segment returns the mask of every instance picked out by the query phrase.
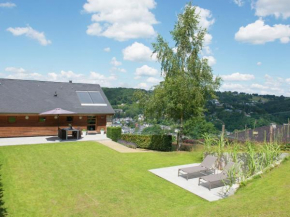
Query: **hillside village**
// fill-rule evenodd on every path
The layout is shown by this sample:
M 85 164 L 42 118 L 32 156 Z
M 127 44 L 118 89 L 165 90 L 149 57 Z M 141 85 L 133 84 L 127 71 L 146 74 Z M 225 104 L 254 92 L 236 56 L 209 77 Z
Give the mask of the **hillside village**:
M 244 130 L 245 128 L 252 129 L 257 127 L 268 126 L 273 123 L 280 124 L 288 123 L 288 118 L 290 114 L 290 98 L 282 96 L 250 94 L 235 92 L 216 92 L 217 98 L 207 101 L 206 108 L 205 118 L 207 122 L 212 122 L 217 132 L 221 130 L 222 125 L 225 124 L 228 134 L 238 130 Z M 113 126 L 122 126 L 122 133 L 133 133 L 142 134 L 143 130 L 154 125 L 151 120 L 147 120 L 144 116 L 142 110 L 134 100 L 134 93 L 138 90 L 127 88 L 103 88 L 116 113 L 113 120 Z M 163 123 L 162 120 L 158 124 L 160 128 L 172 133 L 175 134 L 176 128 L 169 122 Z

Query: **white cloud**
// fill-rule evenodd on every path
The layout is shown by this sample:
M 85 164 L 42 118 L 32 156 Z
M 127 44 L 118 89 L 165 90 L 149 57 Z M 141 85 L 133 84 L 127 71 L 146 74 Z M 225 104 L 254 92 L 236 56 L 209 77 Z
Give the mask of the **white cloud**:
M 48 77 L 47 80 L 60 81 L 66 81 L 76 79 L 81 79 L 83 76 L 83 74 L 78 74 L 70 70 L 68 71 L 61 70 L 61 72 L 60 73 L 56 73 L 54 72 L 48 73 Z
M 5 70 L 6 72 L 17 73 L 25 73 L 26 71 L 26 70 L 20 67 L 21 68 L 13 67 L 6 67 Z
M 6 78 L 13 79 L 32 79 L 30 80 L 41 79 L 42 77 L 42 75 L 38 73 L 29 72 L 23 68 L 19 67 L 6 67 L 5 70 L 6 73 L 8 73 L 8 75 L 2 75 Z
M 255 89 L 260 89 L 263 90 L 268 89 L 270 88 L 264 85 L 258 84 L 252 84 L 251 87 Z
M 52 43 L 51 41 L 46 39 L 44 32 L 39 32 L 33 29 L 33 28 L 29 26 L 27 27 L 18 27 L 14 28 L 10 27 L 6 30 L 10 32 L 15 36 L 19 36 L 24 35 L 30 38 L 37 40 L 41 45 L 45 46 Z
M 199 25 L 202 29 L 203 28 L 209 29 L 215 22 L 215 20 L 212 15 L 211 11 L 207 9 L 201 8 L 197 6 L 196 9 L 196 11 L 199 15 L 200 16 L 199 21 Z M 205 57 L 202 57 L 208 59 L 208 62 L 210 66 L 214 65 L 216 62 L 215 58 L 212 56 L 208 56 L 211 55 L 212 55 L 212 51 L 209 46 L 211 43 L 213 38 L 211 34 L 207 33 L 206 33 L 204 37 L 203 46 L 203 48 L 201 52 L 201 55 Z
M 150 10 L 154 9 L 157 3 L 153 0 L 124 0 L 120 1 L 110 0 L 87 0 L 83 7 L 85 11 L 89 13 L 93 13 L 92 18 L 92 24 L 88 26 L 87 34 L 97 36 L 102 36 L 114 39 L 120 41 L 124 41 L 129 39 L 144 38 L 152 37 L 156 34 L 153 25 L 158 23 L 157 22 L 154 15 Z
M 251 74 L 242 74 L 238 72 L 228 75 L 221 75 L 221 78 L 225 81 L 245 81 L 254 80 L 255 78 L 255 76 Z
M 106 52 L 110 52 L 111 51 L 110 47 L 105 47 L 107 48 L 104 48 L 105 53 Z
M 249 24 L 248 25 L 244 27 L 240 27 L 239 31 L 235 34 L 235 39 L 238 41 L 254 44 L 264 44 L 268 42 L 272 42 L 278 39 L 280 39 L 281 44 L 282 43 L 288 43 L 290 40 L 290 26 L 288 25 L 277 24 L 273 26 L 265 25 L 264 21 L 260 19 L 253 23 Z
M 210 10 L 201 8 L 197 6 L 196 9 L 196 13 L 198 13 L 200 17 L 199 19 L 199 23 L 200 27 L 208 29 L 210 26 L 214 24 L 215 20 L 216 19 L 212 18 L 212 14 Z
M 115 72 L 120 72 L 124 73 L 127 72 L 126 69 L 123 68 L 113 67 L 110 69 L 110 72 L 114 73 Z
M 290 16 L 290 5 L 289 0 L 257 0 L 257 1 L 254 5 L 255 10 L 257 11 L 254 13 L 258 16 L 264 17 L 266 16 L 273 15 L 277 18 L 282 17 L 285 19 L 289 18 Z
M 125 73 L 127 71 L 125 69 L 121 68 L 117 69 L 121 72 Z
M 58 73 L 54 72 L 50 72 L 46 74 L 42 74 L 33 72 L 31 72 L 22 68 L 11 67 L 7 67 L 6 69 L 5 67 L 5 73 L 1 74 L 1 77 L 5 78 L 14 79 L 35 80 L 51 81 L 64 82 L 71 80 L 75 83 L 88 83 L 99 84 L 103 86 L 112 87 L 116 86 L 116 82 L 111 82 L 117 80 L 117 77 L 113 74 L 109 75 L 111 76 L 106 76 L 97 72 L 92 71 L 88 74 L 90 75 L 84 74 L 76 73 L 70 70 L 68 71 L 62 70 Z
M 158 74 L 158 70 L 154 69 L 154 68 L 147 66 L 149 65 L 144 65 L 141 67 L 136 69 L 135 75 L 136 75 L 135 79 L 140 79 L 138 78 L 145 77 L 156 76 Z
M 88 75 L 76 73 L 72 71 L 63 71 L 63 70 L 59 73 L 54 73 L 56 72 L 48 73 L 48 75 L 44 77 L 44 80 L 56 81 L 60 81 L 64 82 L 70 80 L 71 80 L 75 83 L 88 83 L 99 84 L 103 86 L 109 86 L 107 87 L 113 86 L 110 82 L 115 80 L 117 79 L 114 75 L 106 76 L 97 72 L 92 71 L 89 73 L 89 77 Z
M 149 83 L 156 84 L 160 83 L 161 80 L 157 78 L 153 77 L 149 77 L 146 81 Z
M 239 7 L 243 6 L 244 2 L 243 0 L 233 0 L 235 4 L 239 6 Z
M 203 56 L 203 59 L 207 59 L 209 67 L 210 66 L 212 66 L 216 64 L 216 59 L 212 56 Z
M 116 57 L 113 57 L 110 63 L 112 64 L 110 65 L 116 66 L 114 67 L 122 65 L 122 63 L 118 61 L 117 61 Z
M 241 91 L 245 90 L 245 87 L 244 86 L 240 84 L 230 83 L 224 83 L 221 87 L 222 90 L 225 91 Z
M 144 83 L 139 83 L 136 87 L 136 88 L 147 89 L 148 89 L 148 85 L 147 84 L 143 82 Z
M 148 47 L 141 43 L 135 42 L 133 44 L 123 49 L 123 59 L 126 60 L 139 62 L 150 61 L 156 61 L 157 59 L 155 53 L 153 56 L 153 51 Z
M 257 62 L 257 64 L 258 66 L 262 65 L 262 62 Z
M 10 2 L 6 2 L 4 3 L 0 3 L 0 9 L 1 7 L 4 8 L 11 8 L 16 7 L 16 4 Z
M 211 35 L 207 33 L 206 33 L 204 37 L 204 45 L 208 45 L 211 44 L 212 40 L 212 35 Z
M 222 85 L 221 90 L 224 91 L 236 91 L 250 93 L 267 94 L 274 95 L 278 95 L 278 96 L 282 95 L 286 96 L 290 96 L 290 91 L 289 86 L 290 82 L 290 78 L 285 79 L 285 78 L 278 77 L 274 77 L 267 74 L 266 74 L 264 78 L 264 82 L 260 81 L 260 83 L 251 83 L 247 82 L 242 84 L 238 83 L 227 82 L 227 81 Z

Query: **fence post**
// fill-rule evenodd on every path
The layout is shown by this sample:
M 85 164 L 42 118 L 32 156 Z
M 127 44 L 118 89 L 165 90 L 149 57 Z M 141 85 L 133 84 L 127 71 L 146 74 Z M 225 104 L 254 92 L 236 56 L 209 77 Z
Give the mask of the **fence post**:
M 273 126 L 270 126 L 270 140 L 269 138 L 270 142 L 271 144 L 273 140 Z

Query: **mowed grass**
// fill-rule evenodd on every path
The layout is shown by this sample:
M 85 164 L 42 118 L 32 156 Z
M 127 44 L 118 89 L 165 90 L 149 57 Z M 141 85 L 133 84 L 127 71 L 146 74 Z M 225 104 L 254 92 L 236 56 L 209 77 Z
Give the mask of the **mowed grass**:
M 290 164 L 288 160 L 282 165 L 266 174 L 260 179 L 255 180 L 239 190 L 236 195 L 220 201 L 210 203 L 156 176 L 148 171 L 150 169 L 197 162 L 201 161 L 202 152 L 187 153 L 183 152 L 161 153 L 135 153 L 121 154 L 95 142 L 75 142 L 68 143 L 20 146 L 0 147 L 1 175 L 4 193 L 2 200 L 9 216 L 289 216 L 290 210 Z

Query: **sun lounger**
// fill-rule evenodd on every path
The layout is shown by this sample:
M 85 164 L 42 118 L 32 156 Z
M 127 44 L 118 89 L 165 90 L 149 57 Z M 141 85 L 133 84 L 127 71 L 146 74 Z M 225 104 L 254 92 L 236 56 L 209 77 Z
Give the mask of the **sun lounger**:
M 214 166 L 217 159 L 216 157 L 209 155 L 203 160 L 203 161 L 200 165 L 191 167 L 183 168 L 179 169 L 178 172 L 178 176 L 186 174 L 187 179 L 188 181 L 189 175 L 196 173 L 201 173 L 202 175 L 206 175 L 206 172 L 214 172 Z
M 212 174 L 205 176 L 199 178 L 199 185 L 201 184 L 201 180 L 206 181 L 208 184 L 209 182 L 209 190 L 211 190 L 213 182 L 214 183 L 218 182 L 221 183 L 222 181 L 224 185 L 229 179 L 229 178 L 228 174 L 229 170 L 233 168 L 234 164 L 233 162 L 229 162 L 225 167 L 223 171 L 221 173 L 217 174 Z

